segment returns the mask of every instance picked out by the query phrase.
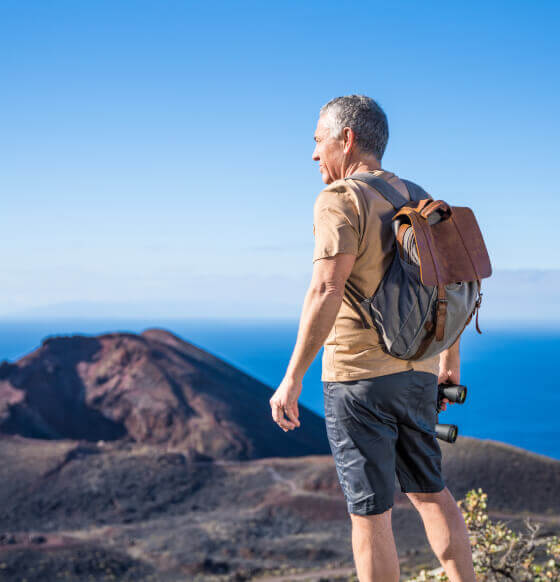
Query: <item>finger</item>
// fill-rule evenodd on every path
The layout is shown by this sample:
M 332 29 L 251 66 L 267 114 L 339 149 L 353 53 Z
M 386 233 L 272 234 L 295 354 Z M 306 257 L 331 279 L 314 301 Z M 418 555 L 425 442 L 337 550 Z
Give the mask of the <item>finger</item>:
M 272 415 L 273 419 L 275 422 L 279 422 L 280 419 L 281 409 L 280 405 L 276 402 L 271 402 Z
M 296 426 L 297 419 L 293 420 L 293 414 L 288 404 L 285 404 L 282 408 L 282 415 L 283 413 L 282 419 L 284 426 L 286 426 L 291 429 L 295 428 Z
M 300 426 L 300 423 L 297 417 L 297 414 L 293 406 L 291 406 L 286 408 L 285 413 L 295 426 Z
M 277 402 L 272 402 L 272 415 L 274 420 L 279 426 L 285 430 L 289 428 L 288 423 L 284 416 L 283 408 L 281 404 Z
M 272 413 L 273 418 L 280 427 L 286 431 L 287 429 L 292 428 L 292 424 L 284 417 L 284 412 L 283 408 L 281 404 L 277 402 L 272 402 L 272 408 L 273 412 Z
M 287 429 L 292 429 L 296 428 L 296 424 L 292 421 L 287 419 L 288 418 L 283 417 L 283 426 L 289 428 Z

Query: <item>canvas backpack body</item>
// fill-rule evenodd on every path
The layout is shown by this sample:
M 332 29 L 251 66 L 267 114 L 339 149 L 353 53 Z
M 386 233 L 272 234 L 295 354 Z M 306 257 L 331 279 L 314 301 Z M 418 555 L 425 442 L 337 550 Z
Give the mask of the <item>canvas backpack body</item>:
M 481 299 L 481 279 L 491 275 L 491 266 L 483 238 L 471 208 L 450 206 L 444 200 L 433 200 L 420 186 L 403 179 L 410 196 L 410 201 L 386 181 L 369 173 L 360 173 L 347 177 L 368 184 L 392 204 L 396 211 L 391 223 L 395 239 L 395 255 L 373 296 L 364 298 L 348 280 L 345 287 L 345 294 L 362 319 L 364 327 L 371 327 L 362 311 L 367 313 L 378 331 L 384 351 L 397 358 L 409 360 L 421 360 L 434 356 L 453 345 L 476 312 L 476 328 L 479 334 L 478 315 Z

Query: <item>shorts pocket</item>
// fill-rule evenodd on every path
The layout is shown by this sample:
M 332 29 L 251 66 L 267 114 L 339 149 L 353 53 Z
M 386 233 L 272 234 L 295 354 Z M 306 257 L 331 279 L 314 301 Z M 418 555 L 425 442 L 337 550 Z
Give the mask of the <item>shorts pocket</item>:
M 415 414 L 413 420 L 419 427 L 431 433 L 435 433 L 435 427 L 437 420 L 437 405 L 438 389 L 437 384 L 430 384 L 424 386 L 420 393 L 416 406 L 413 409 Z

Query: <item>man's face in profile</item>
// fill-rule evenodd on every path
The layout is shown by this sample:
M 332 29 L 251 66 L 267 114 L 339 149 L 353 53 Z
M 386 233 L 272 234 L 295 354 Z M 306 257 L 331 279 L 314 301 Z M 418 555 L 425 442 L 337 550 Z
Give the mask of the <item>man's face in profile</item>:
M 316 144 L 315 148 L 313 152 L 312 159 L 319 162 L 319 169 L 324 183 L 329 184 L 338 179 L 342 178 L 343 147 L 343 143 L 342 139 L 334 138 L 330 136 L 330 129 L 325 125 L 324 116 L 320 116 L 317 125 L 314 137 Z

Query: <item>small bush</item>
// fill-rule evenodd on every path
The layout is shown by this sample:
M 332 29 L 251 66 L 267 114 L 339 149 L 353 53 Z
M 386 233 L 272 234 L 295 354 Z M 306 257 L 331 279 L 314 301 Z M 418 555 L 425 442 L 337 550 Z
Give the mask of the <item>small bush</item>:
M 475 572 L 479 582 L 560 582 L 560 539 L 556 536 L 537 541 L 537 534 L 541 526 L 525 518 L 524 522 L 527 532 L 515 533 L 502 522 L 493 523 L 489 518 L 487 512 L 487 494 L 480 489 L 468 492 L 463 500 L 458 501 L 469 531 Z M 408 582 L 448 581 L 448 577 L 441 570 L 430 572 L 423 570 Z M 535 563 L 535 551 L 539 546 L 544 546 L 548 558 L 543 565 Z

